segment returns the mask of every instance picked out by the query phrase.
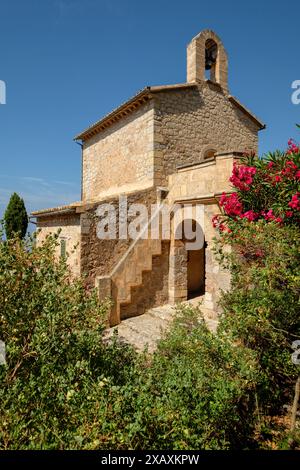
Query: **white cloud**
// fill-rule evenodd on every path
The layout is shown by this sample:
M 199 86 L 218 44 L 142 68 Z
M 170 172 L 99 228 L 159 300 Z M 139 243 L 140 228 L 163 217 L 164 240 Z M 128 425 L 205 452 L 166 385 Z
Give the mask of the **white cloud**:
M 28 176 L 15 177 L 7 175 L 0 175 L 0 218 L 1 218 L 12 194 L 12 193 L 17 192 L 24 200 L 28 213 L 33 211 L 71 203 L 80 199 L 80 188 L 77 190 L 77 185 L 69 181 L 61 181 L 57 180 L 53 181 L 47 181 L 43 178 Z

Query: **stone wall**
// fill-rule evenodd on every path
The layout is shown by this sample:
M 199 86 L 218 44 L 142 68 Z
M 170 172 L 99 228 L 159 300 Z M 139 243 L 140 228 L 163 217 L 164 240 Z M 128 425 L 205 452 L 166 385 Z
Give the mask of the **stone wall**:
M 196 87 L 184 89 L 160 92 L 155 95 L 154 139 L 155 155 L 155 165 L 156 181 L 161 184 L 166 184 L 166 177 L 174 173 L 179 165 L 193 164 L 202 161 L 205 153 L 210 148 L 219 152 L 252 150 L 257 151 L 258 137 L 258 127 L 254 122 L 231 102 L 218 85 L 202 82 Z
M 56 256 L 59 257 L 61 252 L 60 241 L 64 240 L 66 244 L 66 250 L 68 255 L 68 263 L 74 276 L 79 276 L 81 271 L 80 268 L 81 238 L 80 215 L 69 213 L 71 214 L 60 214 L 44 217 L 39 217 L 37 228 L 40 229 L 37 236 L 37 243 L 38 245 L 42 244 L 46 237 L 51 234 L 54 235 L 60 230 L 58 241 L 59 244 L 56 249 Z
M 205 291 L 204 306 L 212 310 L 217 315 L 219 311 L 218 301 L 219 299 L 221 290 L 227 291 L 230 287 L 230 275 L 229 271 L 222 268 L 216 259 L 215 255 L 213 252 L 214 243 L 213 239 L 218 236 L 217 230 L 212 227 L 212 217 L 220 212 L 219 204 L 208 204 L 205 208 L 205 233 L 206 247 L 205 252 L 206 280 Z
M 190 203 L 195 207 L 196 204 L 203 205 L 204 209 L 204 217 L 197 221 L 201 226 L 203 230 L 205 238 L 205 295 L 204 306 L 216 312 L 218 311 L 218 300 L 220 293 L 220 289 L 227 290 L 230 285 L 230 277 L 227 271 L 223 270 L 215 258 L 213 251 L 214 242 L 213 238 L 217 236 L 217 232 L 212 225 L 212 217 L 220 212 L 220 208 L 215 194 L 219 194 L 223 192 L 227 192 L 232 190 L 229 180 L 232 170 L 234 162 L 238 157 L 234 154 L 227 155 L 218 155 L 214 161 L 201 163 L 187 168 L 180 169 L 175 173 L 169 177 L 169 183 L 170 191 L 168 197 L 168 201 L 169 205 Z M 179 240 L 172 240 L 171 244 L 170 253 L 169 292 L 170 301 L 174 302 L 186 300 L 188 294 L 187 289 L 186 275 L 187 271 L 187 258 L 184 243 Z
M 228 155 L 220 154 L 213 160 L 208 162 L 204 162 L 184 168 L 178 170 L 168 177 L 168 181 L 169 191 L 168 200 L 173 202 L 179 199 L 181 200 L 188 199 L 196 199 L 216 193 L 229 192 L 232 188 L 229 179 L 232 173 L 234 161 L 239 158 L 230 152 Z
M 81 219 L 82 230 L 81 243 L 81 261 L 82 271 L 87 277 L 88 284 L 93 285 L 97 276 L 104 276 L 109 275 L 117 263 L 125 253 L 132 241 L 128 239 L 125 240 L 119 239 L 119 233 L 117 229 L 117 238 L 114 240 L 102 240 L 97 237 L 96 229 L 98 218 L 94 215 L 98 205 L 96 205 L 82 214 Z M 147 208 L 156 203 L 157 198 L 156 191 L 151 188 L 150 189 L 142 191 L 136 193 L 128 194 L 127 201 L 128 205 L 135 203 L 141 203 L 145 204 Z M 110 203 L 115 207 L 117 219 L 117 228 L 119 225 L 119 197 L 112 197 L 105 200 L 105 203 Z
M 169 302 L 174 303 L 183 301 L 187 300 L 188 293 L 187 288 L 187 253 L 184 242 L 180 240 L 172 240 L 171 245 L 170 251 L 169 266 Z
M 211 222 L 213 215 L 220 213 L 219 207 L 217 203 L 212 203 L 204 205 L 204 218 L 201 224 L 205 235 L 205 242 L 204 246 L 205 252 L 205 279 L 204 283 L 205 291 L 204 302 L 203 306 L 211 310 L 216 317 L 219 309 L 218 305 L 218 301 L 220 294 L 220 289 L 227 290 L 230 285 L 230 277 L 229 272 L 223 269 L 217 261 L 213 252 L 214 243 L 213 239 L 217 236 L 217 232 L 213 227 Z M 169 302 L 172 303 L 182 302 L 188 299 L 188 285 L 187 281 L 188 263 L 188 254 L 185 241 L 172 239 L 170 247 L 169 268 Z
M 153 185 L 153 101 L 149 101 L 120 121 L 112 125 L 84 143 L 83 152 L 82 185 L 83 201 L 95 200 L 100 197 L 118 194 L 123 191 L 132 191 L 142 189 Z

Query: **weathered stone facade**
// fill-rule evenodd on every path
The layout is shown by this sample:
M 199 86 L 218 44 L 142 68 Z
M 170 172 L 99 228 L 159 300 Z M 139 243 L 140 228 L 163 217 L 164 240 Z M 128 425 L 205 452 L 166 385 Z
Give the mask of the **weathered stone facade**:
M 219 86 L 205 82 L 186 89 L 168 91 L 162 91 L 155 96 L 155 124 L 154 131 L 155 153 L 157 165 L 157 176 L 161 176 L 160 184 L 165 184 L 167 176 L 174 174 L 177 168 L 183 165 L 199 163 L 204 160 L 206 151 L 212 149 L 216 152 L 222 153 L 233 150 L 242 152 L 246 150 L 257 151 L 258 138 L 257 133 L 257 125 L 239 109 L 232 104 Z
M 153 186 L 154 173 L 153 156 L 154 145 L 153 140 L 153 118 L 154 114 L 153 101 L 149 101 L 108 128 L 84 142 L 83 147 L 83 170 L 82 179 L 83 201 L 97 200 L 102 197 L 126 191 L 139 190 Z
M 60 238 L 69 253 L 72 245 L 79 244 L 68 260 L 74 275 L 85 274 L 88 285 L 96 285 L 102 297 L 111 297 L 113 301 L 110 319 L 111 324 L 118 324 L 123 318 L 144 313 L 147 309 L 164 303 L 185 300 L 194 293 L 198 282 L 200 292 L 204 294 L 205 306 L 217 312 L 218 290 L 228 288 L 230 280 L 227 273 L 223 272 L 214 258 L 212 250 L 212 239 L 216 235 L 211 223 L 212 216 L 220 212 L 219 201 L 221 193 L 232 191 L 228 181 L 235 160 L 246 150 L 257 151 L 258 131 L 265 126 L 237 100 L 229 94 L 227 78 L 228 72 L 227 54 L 219 38 L 210 30 L 201 33 L 192 40 L 187 49 L 187 83 L 145 88 L 134 97 L 77 136 L 83 145 L 82 186 L 82 201 L 63 207 L 45 210 L 34 213 L 41 231 L 38 237 L 40 243 L 48 234 L 62 228 Z M 166 241 L 163 233 L 156 239 L 149 237 L 150 220 L 142 228 L 148 235 L 146 239 L 141 234 L 137 240 L 120 238 L 117 230 L 115 239 L 98 239 L 96 209 L 101 204 L 111 204 L 115 209 L 117 226 L 120 220 L 119 196 L 128 196 L 126 204 L 143 203 L 150 215 L 150 206 L 156 203 L 160 210 L 165 207 L 171 214 L 171 235 Z M 201 226 L 205 239 L 205 245 L 196 253 L 191 253 L 184 238 L 176 239 L 176 218 L 172 211 L 175 205 L 182 212 L 186 203 L 192 207 L 194 222 Z M 201 219 L 197 220 L 197 209 L 200 205 L 203 210 Z M 205 69 L 210 69 L 210 80 L 205 79 Z
M 75 276 L 79 276 L 81 272 L 81 228 L 80 217 L 78 214 L 71 212 L 67 212 L 63 213 L 60 213 L 50 216 L 45 215 L 38 218 L 38 225 L 40 232 L 38 235 L 38 243 L 42 243 L 48 235 L 58 234 L 58 243 L 56 249 L 56 253 L 57 259 L 61 254 L 61 243 L 64 242 L 69 264 L 72 266 L 72 271 Z
M 116 215 L 116 239 L 99 239 L 96 232 L 96 228 L 98 219 L 95 215 L 95 211 L 99 204 L 99 202 L 94 205 L 90 208 L 85 209 L 81 216 L 81 224 L 82 228 L 81 235 L 81 271 L 87 275 L 87 280 L 90 285 L 94 285 L 97 276 L 106 276 L 111 272 L 131 245 L 131 239 L 120 239 L 118 227 L 119 227 L 119 197 L 109 197 L 104 202 L 110 204 L 114 207 Z M 127 205 L 143 203 L 149 210 L 151 205 L 156 202 L 156 193 L 151 187 L 150 189 L 127 194 Z M 130 216 L 127 221 L 130 222 Z

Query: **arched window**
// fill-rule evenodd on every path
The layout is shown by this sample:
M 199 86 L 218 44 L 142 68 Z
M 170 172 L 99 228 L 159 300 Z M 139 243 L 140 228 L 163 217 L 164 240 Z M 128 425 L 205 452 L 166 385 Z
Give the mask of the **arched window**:
M 206 149 L 203 154 L 203 161 L 207 161 L 215 159 L 216 150 L 212 148 L 208 149 Z

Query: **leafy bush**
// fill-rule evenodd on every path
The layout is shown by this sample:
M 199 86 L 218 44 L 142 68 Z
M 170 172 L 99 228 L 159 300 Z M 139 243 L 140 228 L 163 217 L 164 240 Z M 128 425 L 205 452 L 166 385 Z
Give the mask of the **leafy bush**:
M 300 338 L 299 292 L 300 270 L 300 236 L 298 228 L 291 226 L 280 226 L 275 223 L 267 223 L 263 221 L 252 223 L 244 221 L 229 236 L 232 249 L 231 253 L 225 255 L 226 262 L 230 264 L 232 276 L 231 291 L 222 294 L 221 301 L 223 311 L 219 331 L 225 331 L 236 341 L 241 341 L 245 346 L 254 350 L 258 353 L 262 370 L 261 383 L 262 399 L 264 403 L 276 405 L 276 400 L 286 400 L 293 391 L 293 385 L 297 375 L 297 367 L 291 362 L 292 342 Z M 226 237 L 222 237 L 222 244 L 226 242 Z M 222 247 L 219 243 L 219 248 L 222 254 Z
M 217 335 L 211 333 L 199 317 L 199 311 L 181 306 L 176 320 L 153 356 L 135 353 L 132 348 L 121 345 L 116 339 L 109 343 L 102 341 L 107 305 L 99 302 L 96 292 L 87 292 L 81 279 L 71 279 L 65 258 L 56 260 L 54 253 L 57 239 L 49 237 L 42 246 L 36 246 L 31 240 L 23 241 L 16 237 L 0 243 L 0 339 L 6 342 L 7 364 L 0 367 L 0 449 L 246 449 L 258 444 L 264 448 L 267 432 L 262 427 L 261 412 L 279 411 L 277 407 L 291 398 L 298 368 L 291 363 L 291 343 L 300 336 L 299 293 L 299 148 L 292 141 L 286 154 L 269 156 L 263 161 L 251 156 L 233 171 L 232 182 L 238 192 L 222 198 L 223 216 L 214 218 L 214 224 L 219 230 L 220 236 L 216 242 L 216 252 L 222 263 L 230 268 L 232 276 L 232 289 L 221 297 L 223 312 Z M 254 440 L 258 428 L 261 436 Z
M 55 260 L 54 251 L 56 239 L 49 238 L 41 248 L 16 238 L 0 244 L 0 338 L 5 341 L 7 350 L 7 366 L 0 366 L 0 449 L 93 449 L 208 448 L 238 448 L 248 446 L 255 421 L 254 404 L 255 382 L 257 373 L 255 355 L 245 348 L 234 346 L 225 337 L 219 338 L 208 331 L 203 322 L 198 320 L 199 313 L 187 308 L 181 312 L 171 331 L 162 342 L 152 359 L 147 355 L 138 355 L 129 347 L 121 346 L 116 339 L 110 345 L 102 340 L 105 316 L 105 304 L 100 304 L 95 293 L 86 293 L 81 280 L 71 280 L 65 259 Z
M 87 294 L 81 280 L 71 280 L 65 260 L 56 261 L 54 254 L 56 239 L 49 238 L 43 246 L 35 247 L 30 241 L 23 242 L 16 238 L 0 244 L 0 337 L 6 344 L 7 366 L 0 366 L 0 393 L 1 409 L 0 448 L 61 448 L 75 445 L 76 430 L 80 422 L 87 420 L 90 403 L 90 395 L 101 389 L 103 373 L 120 383 L 126 379 L 126 365 L 130 358 L 124 351 L 112 365 L 110 352 L 111 347 L 104 347 L 102 341 L 106 307 L 100 304 L 95 293 Z
M 112 447 L 141 449 L 145 448 L 174 449 L 215 449 L 244 448 L 251 444 L 251 438 L 256 418 L 254 410 L 257 369 L 255 355 L 245 348 L 234 346 L 225 336 L 219 337 L 209 331 L 202 320 L 199 321 L 199 312 L 189 307 L 181 307 L 171 330 L 160 344 L 151 362 L 146 369 L 144 363 L 137 365 L 134 379 L 124 387 L 120 388 L 116 393 L 109 391 L 111 405 L 106 420 L 117 424 L 108 445 Z
M 300 212 L 300 185 L 300 148 L 290 139 L 288 150 L 283 153 L 268 154 L 265 158 L 259 159 L 252 155 L 246 157 L 241 163 L 234 166 L 231 182 L 237 191 L 228 196 L 224 194 L 221 201 L 225 214 L 214 218 L 213 223 L 219 230 L 220 236 L 216 242 L 216 252 L 221 262 L 230 269 L 232 276 L 231 290 L 221 296 L 223 311 L 219 332 L 225 332 L 234 340 L 257 352 L 262 372 L 260 379 L 260 403 L 268 408 L 278 409 L 279 404 L 291 398 L 295 379 L 297 375 L 297 367 L 291 362 L 292 342 L 300 338 L 299 285 L 300 273 L 300 236 L 299 232 Z M 231 247 L 230 253 L 227 246 Z

